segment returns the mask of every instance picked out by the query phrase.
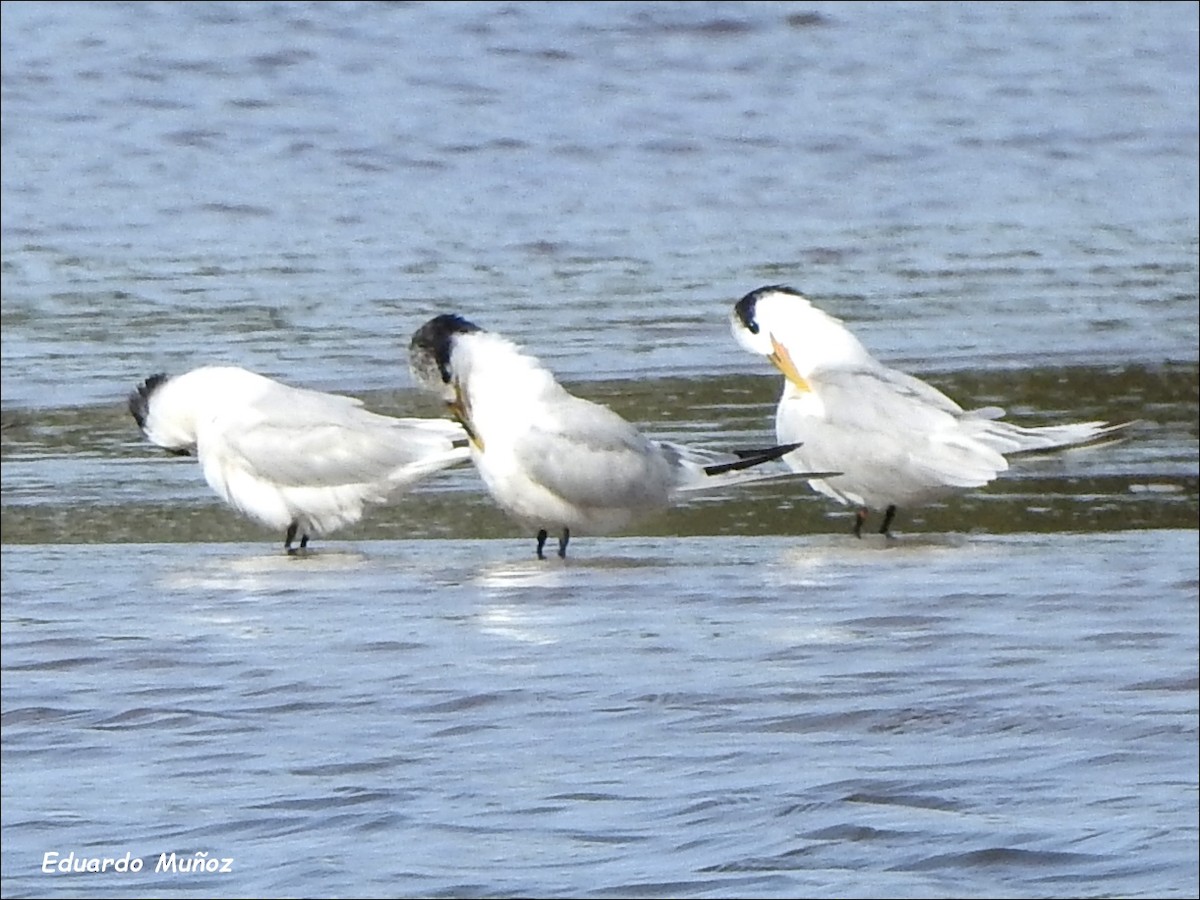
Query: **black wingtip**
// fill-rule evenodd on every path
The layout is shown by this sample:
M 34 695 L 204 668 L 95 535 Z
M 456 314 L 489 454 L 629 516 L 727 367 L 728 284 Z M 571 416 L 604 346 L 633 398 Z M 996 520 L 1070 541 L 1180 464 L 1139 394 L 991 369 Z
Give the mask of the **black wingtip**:
M 133 391 L 129 394 L 128 401 L 129 410 L 140 430 L 144 431 L 149 411 L 149 403 L 152 396 L 157 389 L 170 378 L 166 373 L 158 373 L 149 377 Z
M 735 449 L 731 451 L 741 459 L 747 459 L 759 457 L 765 457 L 768 459 L 778 458 L 802 446 L 802 442 L 795 443 L 764 448 L 746 449 Z
M 738 459 L 734 461 L 706 466 L 704 470 L 707 475 L 711 476 L 749 468 L 778 459 L 801 446 L 800 442 L 766 448 L 747 450 L 733 450 Z

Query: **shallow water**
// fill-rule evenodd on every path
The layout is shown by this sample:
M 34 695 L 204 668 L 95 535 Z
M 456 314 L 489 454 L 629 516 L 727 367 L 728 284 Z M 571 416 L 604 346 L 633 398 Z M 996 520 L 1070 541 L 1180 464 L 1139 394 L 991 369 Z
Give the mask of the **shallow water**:
M 945 374 L 931 379 L 955 396 L 973 398 L 980 406 L 1003 400 L 1015 416 L 1034 425 L 1067 418 L 1133 421 L 1128 438 L 1121 443 L 1059 455 L 1015 460 L 1011 469 L 989 487 L 919 509 L 900 511 L 896 531 L 1009 533 L 1073 531 L 1083 533 L 1145 528 L 1194 528 L 1200 515 L 1200 481 L 1197 477 L 1197 366 L 1193 365 Z M 211 541 L 277 542 L 283 540 L 228 510 L 208 488 L 194 459 L 170 456 L 143 441 L 121 400 L 119 404 L 4 413 L 3 425 L 4 499 L 0 517 L 5 543 Z M 762 446 L 771 442 L 779 376 L 590 381 L 573 386 L 578 393 L 613 407 L 652 436 L 714 447 Z M 848 533 L 852 512 L 815 494 L 802 483 L 788 480 L 687 497 L 677 509 L 635 524 L 631 533 L 667 535 Z M 334 536 L 340 540 L 431 538 L 508 538 L 515 542 L 533 540 L 495 508 L 469 463 L 429 479 L 388 506 L 369 509 L 361 523 Z M 373 409 L 399 415 L 440 415 L 432 401 L 411 390 L 363 394 Z
M 595 539 L 574 559 L 537 564 L 503 541 L 376 541 L 330 548 L 301 560 L 237 544 L 7 546 L 4 550 L 4 863 L 7 896 L 215 893 L 225 895 L 502 896 L 1187 896 L 1195 890 L 1197 581 L 1195 532 L 1158 530 L 1093 535 L 911 536 L 896 540 L 808 537 Z M 47 852 L 145 859 L 139 875 L 43 875 L 37 870 Z M 232 873 L 197 876 L 153 871 L 168 853 L 234 859 Z
M 1197 12 L 1193 4 L 1042 4 L 1031 10 L 925 4 L 354 4 L 3 4 L 3 352 L 5 405 L 52 407 L 117 398 L 147 374 L 225 360 L 320 387 L 363 392 L 410 386 L 403 357 L 409 335 L 429 316 L 450 309 L 525 342 L 569 380 L 762 371 L 732 345 L 724 319 L 739 296 L 765 283 L 789 282 L 850 321 L 881 357 L 926 371 L 1195 361 L 1197 341 Z
M 1200 511 L 1197 8 L 1195 4 L 499 3 L 4 3 L 0 155 L 3 616 L 3 896 L 628 896 L 1196 897 L 1198 850 L 1197 522 Z M 849 511 L 784 481 L 694 500 L 613 538 L 574 538 L 568 561 L 534 562 L 533 540 L 494 509 L 469 465 L 444 473 L 297 559 L 213 498 L 193 461 L 166 457 L 143 441 L 125 409 L 126 393 L 149 374 L 229 361 L 305 386 L 351 392 L 385 413 L 441 415 L 406 373 L 407 339 L 429 315 L 452 310 L 527 344 L 579 394 L 608 404 L 655 436 L 726 448 L 770 441 L 779 377 L 734 345 L 725 320 L 737 297 L 766 283 L 790 283 L 845 320 L 880 358 L 925 377 L 967 406 L 1002 405 L 1023 424 L 1096 419 L 1136 422 L 1122 444 L 1020 463 L 992 486 L 898 517 L 895 542 L 849 536 Z M 42 873 L 46 853 L 145 859 L 137 875 Z M 154 873 L 162 853 L 234 859 L 231 874 Z

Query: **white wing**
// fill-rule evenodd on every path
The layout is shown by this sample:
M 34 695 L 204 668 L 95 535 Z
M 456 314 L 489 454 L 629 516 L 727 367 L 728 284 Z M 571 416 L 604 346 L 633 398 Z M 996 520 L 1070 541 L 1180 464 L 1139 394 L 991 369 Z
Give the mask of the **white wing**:
M 787 458 L 794 467 L 840 471 L 843 475 L 822 480 L 817 488 L 847 502 L 876 506 L 890 504 L 904 505 L 932 497 L 952 487 L 976 487 L 987 483 L 1008 466 L 1003 456 L 961 425 L 963 414 L 959 406 L 925 383 L 889 369 L 852 369 L 814 371 L 808 379 L 820 403 L 808 404 L 803 399 L 781 402 L 776 428 L 780 441 L 802 441 L 802 446 Z M 971 420 L 981 425 L 991 422 L 984 414 Z
M 464 447 L 455 448 L 454 440 L 466 440 L 460 426 L 446 420 L 420 420 L 391 418 L 366 411 L 357 399 L 280 386 L 262 395 L 248 406 L 217 417 L 213 443 L 223 442 L 225 455 L 236 459 L 256 477 L 280 486 L 325 486 L 382 482 L 391 479 L 404 482 L 404 473 L 417 465 L 420 472 L 433 471 L 466 459 L 470 452 Z M 203 454 L 206 435 L 202 433 L 199 451 Z
M 514 451 L 518 462 L 532 480 L 573 504 L 585 507 L 646 509 L 664 506 L 668 501 L 672 478 L 669 465 L 658 447 L 644 436 L 631 424 L 607 408 L 564 393 L 556 402 L 549 404 L 531 428 L 514 443 Z

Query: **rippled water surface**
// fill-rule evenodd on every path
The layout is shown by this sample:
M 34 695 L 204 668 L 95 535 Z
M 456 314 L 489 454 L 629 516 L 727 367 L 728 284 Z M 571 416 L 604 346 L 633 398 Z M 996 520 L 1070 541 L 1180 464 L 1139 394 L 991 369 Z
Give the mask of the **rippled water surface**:
M 1195 886 L 1197 582 L 1192 531 L 1144 531 L 1093 535 L 1082 553 L 1080 536 L 907 537 L 890 546 L 842 537 L 596 539 L 568 563 L 539 564 L 503 541 L 377 541 L 296 559 L 235 544 L 5 547 L 4 874 L 12 896 L 203 893 L 398 896 L 1187 896 Z M 45 852 L 133 856 L 146 860 L 138 876 L 40 875 Z M 153 871 L 165 854 L 233 858 L 233 873 L 200 877 Z
M 3 896 L 1196 897 L 1198 882 L 1198 116 L 1197 6 L 1192 3 L 2 3 L 2 188 Z M 573 539 L 568 561 L 535 562 L 532 539 L 494 509 L 469 465 L 445 473 L 296 559 L 212 497 L 193 460 L 168 458 L 144 443 L 125 409 L 125 394 L 150 373 L 230 361 L 302 385 L 357 394 L 385 413 L 440 415 L 407 375 L 407 339 L 430 314 L 454 310 L 526 344 L 577 393 L 608 404 L 656 436 L 723 447 L 771 440 L 778 376 L 732 343 L 725 317 L 740 295 L 765 283 L 789 283 L 847 322 L 880 358 L 925 377 L 967 406 L 1002 405 L 1025 424 L 1097 419 L 1136 422 L 1123 444 L 1022 463 L 989 487 L 899 517 L 895 542 L 850 537 L 848 513 L 798 485 L 776 482 L 690 502 L 615 537 Z M 144 860 L 139 873 L 44 873 L 46 855 Z M 154 872 L 172 852 L 178 860 L 232 859 L 230 873 Z

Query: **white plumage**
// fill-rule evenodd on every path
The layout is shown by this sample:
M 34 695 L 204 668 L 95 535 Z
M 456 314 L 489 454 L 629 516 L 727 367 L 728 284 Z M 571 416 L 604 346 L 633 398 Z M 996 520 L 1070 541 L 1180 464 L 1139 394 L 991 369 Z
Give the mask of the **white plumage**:
M 559 555 L 564 557 L 570 533 L 603 534 L 622 529 L 643 515 L 668 508 L 679 493 L 789 473 L 781 463 L 775 473 L 753 468 L 778 459 L 790 446 L 735 454 L 721 453 L 650 439 L 607 407 L 571 395 L 540 362 L 503 337 L 483 330 L 455 314 L 433 318 L 414 334 L 410 347 L 410 363 L 415 378 L 442 397 L 470 436 L 472 458 L 492 498 L 513 518 L 538 532 L 537 554 L 540 559 L 548 530 L 559 534 Z
M 917 506 L 961 490 L 983 486 L 1010 467 L 1006 455 L 1071 447 L 1106 440 L 1125 426 L 1096 421 L 1030 428 L 1003 421 L 1004 409 L 990 407 L 967 411 L 928 383 L 877 362 L 841 321 L 816 308 L 808 299 L 786 286 L 757 288 L 737 302 L 729 318 L 735 339 L 745 350 L 768 357 L 786 377 L 776 416 L 776 436 L 782 442 L 802 442 L 802 446 L 783 459 L 794 469 L 836 469 L 843 474 L 809 481 L 818 492 L 857 508 L 854 532 L 859 535 L 869 509 L 884 510 L 881 533 L 888 534 L 897 508 Z
M 208 484 L 227 504 L 262 525 L 285 532 L 285 549 L 290 553 L 297 534 L 303 550 L 311 536 L 325 535 L 358 521 L 367 505 L 382 503 L 421 478 L 470 458 L 463 429 L 451 420 L 389 417 L 367 411 L 356 398 L 292 387 L 236 366 L 205 366 L 171 378 L 162 374 L 150 377 L 129 395 L 129 409 L 147 440 L 174 453 L 196 455 Z

